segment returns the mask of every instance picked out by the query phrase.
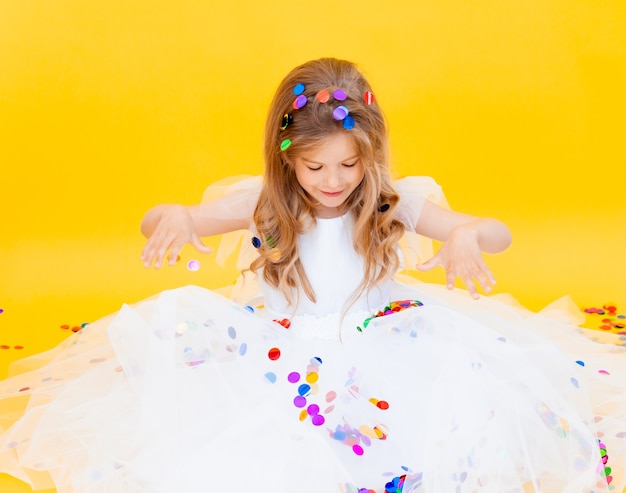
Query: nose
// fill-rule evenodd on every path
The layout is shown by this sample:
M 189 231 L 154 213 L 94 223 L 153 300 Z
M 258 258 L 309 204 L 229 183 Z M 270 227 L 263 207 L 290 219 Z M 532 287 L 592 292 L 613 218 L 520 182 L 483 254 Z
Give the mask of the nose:
M 325 169 L 323 184 L 324 186 L 332 190 L 340 187 L 341 181 L 340 170 L 334 169 L 329 167 Z

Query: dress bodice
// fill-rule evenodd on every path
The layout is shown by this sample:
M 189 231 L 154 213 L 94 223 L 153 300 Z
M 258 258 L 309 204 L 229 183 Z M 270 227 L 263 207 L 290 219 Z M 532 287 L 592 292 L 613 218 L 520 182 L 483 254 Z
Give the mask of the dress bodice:
M 277 315 L 286 316 L 300 315 L 321 317 L 343 313 L 348 308 L 348 313 L 363 312 L 370 312 L 378 308 L 389 299 L 390 281 L 377 285 L 366 294 L 359 297 L 355 303 L 348 307 L 348 302 L 363 280 L 364 270 L 363 260 L 353 248 L 353 220 L 349 213 L 336 218 L 326 219 L 317 218 L 314 228 L 298 237 L 298 252 L 305 271 L 316 296 L 316 302 L 311 301 L 303 292 L 293 291 L 294 298 L 297 302 L 297 307 L 290 306 L 281 294 L 266 284 L 259 278 L 264 295 L 266 308 Z

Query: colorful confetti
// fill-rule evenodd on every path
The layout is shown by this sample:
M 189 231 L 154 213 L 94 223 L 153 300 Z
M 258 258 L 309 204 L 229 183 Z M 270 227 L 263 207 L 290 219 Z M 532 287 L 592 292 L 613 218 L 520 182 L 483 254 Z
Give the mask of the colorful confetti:
M 366 329 L 372 319 L 384 316 L 391 315 L 409 308 L 414 307 L 418 307 L 423 306 L 422 302 L 418 300 L 402 300 L 398 301 L 393 301 L 389 303 L 386 307 L 379 311 L 371 317 L 364 320 L 362 329 L 360 326 L 356 328 L 361 333 L 365 327 Z
M 598 472 L 603 473 L 606 479 L 607 484 L 610 484 L 614 478 L 611 476 L 612 470 L 608 465 L 608 460 L 609 458 L 606 445 L 599 440 L 598 441 L 598 445 L 600 449 L 602 464 L 599 464 L 598 468 Z
M 618 313 L 617 306 L 609 304 L 607 304 L 599 308 L 594 307 L 582 309 L 587 316 L 587 320 L 586 325 L 594 329 L 622 335 L 626 335 L 626 315 Z M 602 317 L 599 322 L 597 319 L 598 317 Z

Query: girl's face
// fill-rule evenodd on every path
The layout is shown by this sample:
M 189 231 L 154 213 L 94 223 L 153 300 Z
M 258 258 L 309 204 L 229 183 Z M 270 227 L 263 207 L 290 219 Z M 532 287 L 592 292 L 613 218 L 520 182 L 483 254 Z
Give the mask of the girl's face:
M 319 217 L 324 218 L 331 218 L 341 216 L 345 211 L 342 206 L 351 194 L 361 182 L 364 176 L 364 169 L 353 140 L 346 132 L 339 132 L 326 139 L 320 147 L 295 159 L 295 171 L 297 180 L 302 187 L 318 204 L 316 209 Z

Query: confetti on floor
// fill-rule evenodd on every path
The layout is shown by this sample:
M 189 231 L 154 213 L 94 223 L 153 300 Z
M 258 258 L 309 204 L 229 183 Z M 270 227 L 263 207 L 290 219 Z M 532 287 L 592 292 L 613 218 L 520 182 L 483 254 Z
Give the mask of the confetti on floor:
M 617 307 L 614 305 L 603 305 L 601 308 L 593 307 L 583 309 L 583 311 L 586 315 L 586 321 L 585 326 L 589 328 L 620 335 L 626 335 L 626 315 L 619 313 Z

